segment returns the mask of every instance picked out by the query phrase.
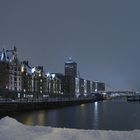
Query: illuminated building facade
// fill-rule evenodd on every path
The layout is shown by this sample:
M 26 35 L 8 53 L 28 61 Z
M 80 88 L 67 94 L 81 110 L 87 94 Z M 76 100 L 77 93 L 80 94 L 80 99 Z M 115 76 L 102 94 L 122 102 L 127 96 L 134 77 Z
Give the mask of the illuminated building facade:
M 105 83 L 97 81 L 95 81 L 95 91 L 105 91 Z
M 76 63 L 70 58 L 66 61 L 64 69 L 65 69 L 65 74 L 57 73 L 45 73 L 43 67 L 41 66 L 32 67 L 30 66 L 28 61 L 19 61 L 17 55 L 17 50 L 15 46 L 13 50 L 7 50 L 3 49 L 0 53 L 0 97 L 21 98 L 39 98 L 51 96 L 53 97 L 57 97 L 62 95 L 67 96 L 87 96 L 95 92 L 101 92 L 105 91 L 105 84 L 101 82 L 96 82 L 83 79 L 84 78 L 77 77 L 77 63 Z
M 78 95 L 82 96 L 86 96 L 91 94 L 94 93 L 101 92 L 105 91 L 105 83 L 101 82 L 93 81 L 86 80 L 82 78 L 77 76 L 77 63 L 75 62 L 70 58 L 69 57 L 68 61 L 65 62 L 65 80 L 64 84 L 65 90 L 64 89 L 65 93 L 66 94 L 71 95 L 76 94 L 76 96 Z
M 71 59 L 73 58 L 69 58 L 68 61 L 65 62 L 65 76 L 77 77 L 77 63 L 76 63 Z
M 21 65 L 18 60 L 17 55 L 17 50 L 15 46 L 13 50 L 7 50 L 3 49 L 1 53 L 0 51 L 0 77 L 1 81 L 0 84 L 1 88 L 12 91 L 17 91 L 17 92 L 22 90 L 22 83 L 21 68 L 20 70 L 21 66 Z
M 47 83 L 47 90 L 48 94 L 54 96 L 52 95 L 56 95 L 61 94 L 62 90 L 61 92 L 61 79 L 58 78 L 55 73 L 50 73 L 52 74 L 48 73 L 47 74 L 47 80 L 48 78 Z
M 17 50 L 15 46 L 13 50 L 7 50 L 3 49 L 1 53 L 0 51 L 0 92 L 1 94 L 10 92 L 10 97 L 20 97 L 18 98 L 24 97 L 22 98 L 31 97 L 39 98 L 41 97 L 45 97 L 45 95 L 49 94 L 50 96 L 53 95 L 60 94 L 61 92 L 61 80 L 53 74 L 48 75 L 43 71 L 43 67 L 41 66 L 33 67 L 33 68 L 30 66 L 28 61 L 24 61 L 20 62 L 17 57 Z
M 28 92 L 32 92 L 32 85 L 31 81 L 32 79 L 32 75 L 30 71 L 31 67 L 28 65 L 28 61 L 25 61 L 21 62 L 21 68 L 22 82 L 22 92 L 24 93 Z

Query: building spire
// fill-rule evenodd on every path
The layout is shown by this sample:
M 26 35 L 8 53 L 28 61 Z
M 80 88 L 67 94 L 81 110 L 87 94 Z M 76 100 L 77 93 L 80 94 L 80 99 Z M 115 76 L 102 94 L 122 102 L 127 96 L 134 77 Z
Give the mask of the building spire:
M 7 61 L 7 55 L 5 49 L 3 48 L 1 56 L 1 61 Z

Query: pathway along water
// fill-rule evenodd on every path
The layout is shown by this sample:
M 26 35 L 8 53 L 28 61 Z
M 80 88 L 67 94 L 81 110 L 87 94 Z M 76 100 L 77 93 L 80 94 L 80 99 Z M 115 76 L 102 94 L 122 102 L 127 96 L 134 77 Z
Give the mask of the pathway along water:
M 140 102 L 128 102 L 124 100 L 112 100 L 108 101 L 104 101 L 73 106 L 61 108 L 46 110 L 35 111 L 21 112 L 15 112 L 8 114 L 0 114 L 0 118 L 1 118 L 7 115 L 16 119 L 24 124 L 31 125 L 36 125 L 47 126 L 71 128 L 85 129 L 89 129 L 110 130 L 127 130 L 140 129 L 140 117 L 139 119 L 140 113 Z

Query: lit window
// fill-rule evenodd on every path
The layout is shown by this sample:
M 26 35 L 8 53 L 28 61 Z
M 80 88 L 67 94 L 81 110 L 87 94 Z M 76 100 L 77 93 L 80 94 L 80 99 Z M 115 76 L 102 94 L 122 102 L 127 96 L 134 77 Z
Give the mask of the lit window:
M 22 65 L 21 70 L 21 72 L 24 72 L 24 67 Z

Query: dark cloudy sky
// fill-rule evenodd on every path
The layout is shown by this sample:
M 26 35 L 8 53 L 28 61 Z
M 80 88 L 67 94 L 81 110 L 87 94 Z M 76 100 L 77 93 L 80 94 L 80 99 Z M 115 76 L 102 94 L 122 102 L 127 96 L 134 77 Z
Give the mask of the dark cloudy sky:
M 0 50 L 4 47 L 8 49 L 12 48 L 14 45 L 17 46 L 19 56 L 21 60 L 29 60 L 31 65 L 32 66 L 43 65 L 46 71 L 55 72 L 64 72 L 64 63 L 68 57 L 72 57 L 77 62 L 81 77 L 92 80 L 97 80 L 105 82 L 114 89 L 125 89 L 140 88 L 140 0 L 0 0 Z

